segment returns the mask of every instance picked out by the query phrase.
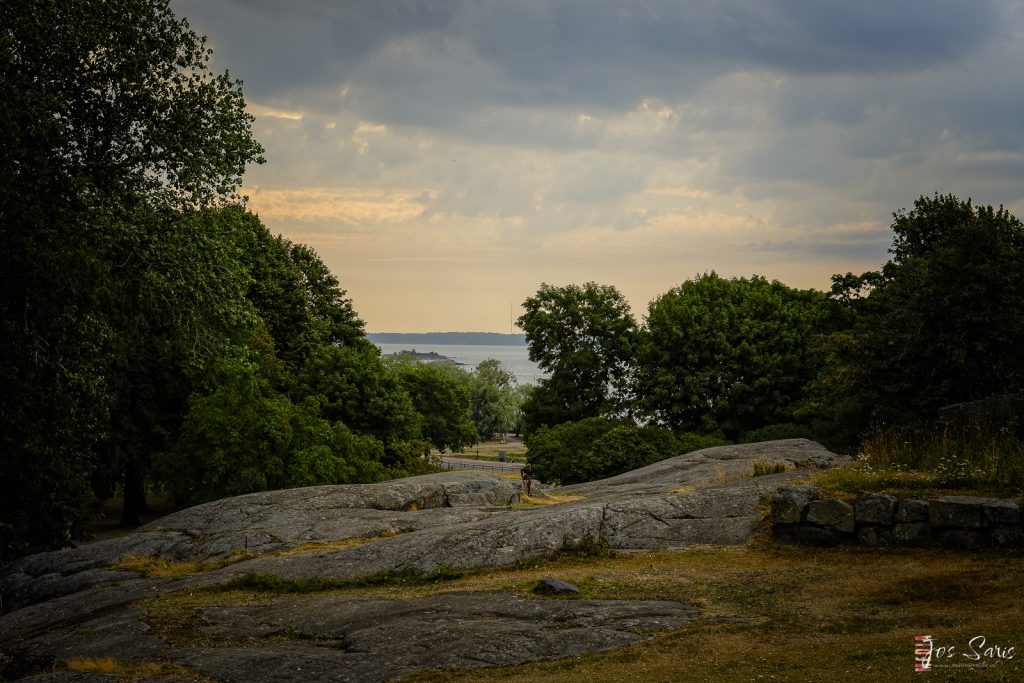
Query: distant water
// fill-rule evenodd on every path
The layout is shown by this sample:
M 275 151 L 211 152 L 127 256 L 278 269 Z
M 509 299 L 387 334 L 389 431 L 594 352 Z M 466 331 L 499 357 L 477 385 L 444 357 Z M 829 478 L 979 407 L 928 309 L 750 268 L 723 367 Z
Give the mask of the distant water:
M 519 385 L 534 384 L 546 375 L 528 357 L 527 346 L 422 344 L 411 345 L 407 344 L 378 343 L 377 345 L 385 356 L 402 351 L 434 352 L 458 362 L 467 370 L 474 370 L 480 362 L 490 359 L 497 359 L 504 368 L 515 376 Z

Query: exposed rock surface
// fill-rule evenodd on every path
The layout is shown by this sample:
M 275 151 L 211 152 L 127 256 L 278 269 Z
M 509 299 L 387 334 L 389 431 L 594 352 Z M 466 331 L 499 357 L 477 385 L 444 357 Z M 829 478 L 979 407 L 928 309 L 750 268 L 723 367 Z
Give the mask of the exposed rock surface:
M 538 507 L 519 507 L 521 483 L 480 472 L 449 472 L 366 486 L 327 486 L 254 494 L 201 505 L 161 519 L 125 537 L 20 559 L 0 570 L 0 594 L 8 613 L 0 617 L 0 677 L 12 678 L 81 656 L 163 659 L 224 680 L 332 679 L 375 680 L 369 668 L 388 661 L 387 678 L 424 668 L 488 666 L 618 647 L 641 637 L 634 632 L 673 628 L 692 618 L 693 608 L 674 604 L 569 602 L 492 594 L 459 594 L 402 603 L 320 595 L 257 606 L 205 610 L 202 615 L 207 632 L 245 643 L 214 648 L 173 646 L 149 632 L 140 603 L 144 598 L 221 584 L 241 575 L 266 574 L 286 580 L 357 579 L 383 571 L 427 573 L 443 568 L 472 570 L 506 566 L 586 544 L 600 544 L 614 550 L 675 548 L 695 544 L 739 544 L 749 539 L 759 521 L 758 502 L 764 494 L 804 474 L 794 471 L 753 478 L 753 462 L 784 463 L 791 471 L 833 466 L 842 460 L 812 441 L 791 440 L 708 449 L 674 458 L 617 477 L 548 491 L 552 494 L 580 496 L 574 502 Z M 188 578 L 146 578 L 138 572 L 112 569 L 111 565 L 132 556 L 205 561 L 236 557 L 250 558 Z M 356 612 L 376 614 L 377 624 L 353 625 Z M 432 620 L 444 619 L 445 629 L 424 628 Z M 443 640 L 450 633 L 461 633 L 459 642 Z M 360 543 L 326 545 L 354 538 Z M 993 508 L 992 516 L 1013 513 Z
M 411 600 L 387 600 L 341 597 L 303 597 L 255 607 L 214 608 L 203 610 L 201 630 L 238 643 L 239 647 L 228 646 L 197 653 L 190 663 L 194 670 L 226 681 L 327 680 L 382 681 L 426 668 L 423 653 L 430 653 L 429 668 L 448 669 L 517 664 L 528 661 L 611 649 L 643 639 L 641 633 L 666 630 L 685 625 L 698 616 L 695 607 L 671 601 L 544 600 L 505 593 L 454 593 Z M 250 641 L 282 639 L 253 657 Z

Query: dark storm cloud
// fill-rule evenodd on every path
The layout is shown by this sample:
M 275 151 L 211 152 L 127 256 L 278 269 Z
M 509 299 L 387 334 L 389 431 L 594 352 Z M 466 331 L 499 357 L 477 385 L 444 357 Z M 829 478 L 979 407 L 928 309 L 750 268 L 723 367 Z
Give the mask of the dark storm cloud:
M 520 106 L 567 103 L 583 106 L 629 107 L 643 97 L 680 97 L 711 76 L 736 69 L 771 69 L 789 73 L 852 73 L 915 70 L 964 57 L 998 29 L 998 12 L 991 0 L 945 0 L 826 2 L 819 0 L 720 0 L 611 2 L 606 0 L 567 0 L 560 2 L 528 0 L 491 1 L 367 0 L 359 2 L 248 0 L 174 0 L 177 12 L 194 17 L 197 28 L 213 35 L 219 61 L 244 72 L 249 94 L 260 98 L 345 82 L 381 89 L 408 88 L 409 101 L 398 117 L 421 105 L 429 119 L 433 108 L 477 107 L 487 103 Z M 393 107 L 391 97 L 379 102 Z

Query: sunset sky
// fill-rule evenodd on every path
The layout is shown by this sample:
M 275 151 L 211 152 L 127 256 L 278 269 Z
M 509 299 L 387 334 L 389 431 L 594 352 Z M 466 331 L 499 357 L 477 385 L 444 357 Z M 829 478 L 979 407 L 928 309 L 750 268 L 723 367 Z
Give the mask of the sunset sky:
M 799 287 L 828 288 L 832 273 L 876 269 L 886 259 L 891 213 L 923 194 L 950 193 L 1024 213 L 1024 4 L 1010 0 L 654 0 L 406 0 L 172 0 L 172 6 L 214 49 L 214 67 L 240 79 L 269 163 L 249 169 L 243 191 L 271 231 L 314 247 L 339 278 L 370 331 L 509 331 L 510 311 L 541 285 L 595 282 L 619 287 L 641 318 L 650 299 L 709 269 L 726 276 L 759 274 Z

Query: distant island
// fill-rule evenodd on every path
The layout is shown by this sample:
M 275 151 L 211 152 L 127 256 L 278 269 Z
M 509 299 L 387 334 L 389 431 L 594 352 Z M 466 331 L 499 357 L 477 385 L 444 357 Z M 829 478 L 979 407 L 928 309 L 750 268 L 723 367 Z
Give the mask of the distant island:
M 477 345 L 510 346 L 526 346 L 525 334 L 508 334 L 485 332 L 441 332 L 419 333 L 388 333 L 367 333 L 366 338 L 370 341 L 377 344 L 428 345 Z
M 391 357 L 409 359 L 414 359 L 421 362 L 434 363 L 456 366 L 463 366 L 465 364 L 432 351 L 426 352 L 421 352 L 411 349 L 388 354 Z

